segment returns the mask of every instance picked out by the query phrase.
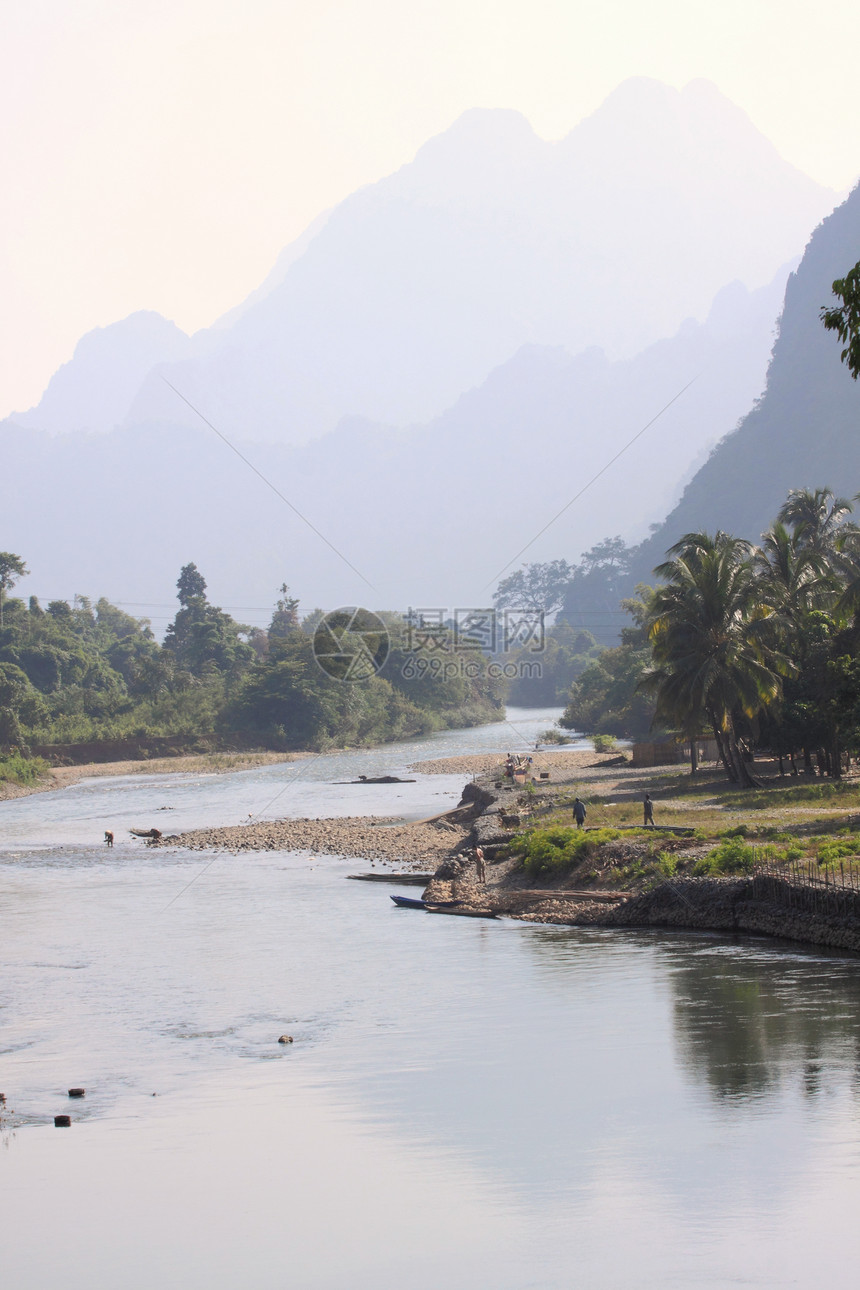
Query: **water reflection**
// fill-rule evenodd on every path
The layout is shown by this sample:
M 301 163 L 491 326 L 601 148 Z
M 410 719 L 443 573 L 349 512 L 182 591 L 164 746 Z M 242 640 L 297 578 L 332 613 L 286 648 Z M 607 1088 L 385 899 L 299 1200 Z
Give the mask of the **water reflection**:
M 727 946 L 722 944 L 666 949 L 678 1054 L 685 1068 L 717 1099 L 758 1098 L 773 1096 L 788 1085 L 796 1084 L 807 1097 L 815 1097 L 832 1088 L 835 1074 L 857 1069 L 860 1058 L 860 964 L 854 959 L 793 951 L 783 947 L 768 949 L 748 943 Z
M 860 1201 L 860 1118 L 857 1114 L 859 963 L 756 942 L 647 932 L 642 934 L 449 919 L 392 909 L 386 889 L 343 880 L 351 864 L 274 853 L 222 856 L 193 884 L 205 858 L 180 852 L 67 845 L 0 853 L 0 988 L 4 1081 L 23 1129 L 2 1128 L 3 1162 L 4 1275 L 15 1289 L 177 1286 L 193 1290 L 235 1290 L 235 1286 L 431 1290 L 494 1286 L 496 1290 L 786 1284 L 849 1286 L 860 1248 L 849 1215 Z M 71 1133 L 55 1133 L 50 1121 L 72 1083 L 89 1089 Z M 175 788 L 176 810 L 201 811 L 218 796 L 192 782 Z M 822 1219 L 845 1212 L 845 1221 L 821 1248 Z M 67 828 L 66 795 L 56 794 L 51 828 Z M 285 1050 L 275 1040 L 285 1030 L 297 1040 Z M 88 801 L 106 807 L 95 784 Z

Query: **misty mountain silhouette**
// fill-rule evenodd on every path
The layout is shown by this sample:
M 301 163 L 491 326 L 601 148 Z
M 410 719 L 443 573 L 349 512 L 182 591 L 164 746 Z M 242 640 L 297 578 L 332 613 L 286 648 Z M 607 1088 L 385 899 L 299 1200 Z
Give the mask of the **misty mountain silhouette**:
M 400 427 L 436 417 L 526 344 L 563 347 L 573 354 L 596 344 L 612 358 L 629 357 L 676 330 L 686 317 L 704 318 L 717 291 L 736 278 L 753 288 L 764 284 L 803 246 L 813 225 L 831 208 L 836 197 L 787 164 L 740 110 L 706 81 L 694 81 L 680 92 L 643 77 L 622 84 L 598 110 L 557 143 L 541 140 L 517 111 L 476 109 L 467 112 L 394 174 L 351 195 L 298 240 L 255 295 L 185 348 L 155 356 L 173 384 L 231 437 L 297 444 L 321 436 L 349 415 Z M 17 421 L 40 428 L 63 429 L 62 392 L 68 403 L 65 429 L 110 430 L 117 422 L 191 425 L 189 410 L 153 371 L 131 392 L 124 412 L 98 394 L 122 360 L 102 334 L 103 370 L 74 359 L 37 409 Z M 125 367 L 143 369 L 139 336 L 123 332 L 133 353 Z
M 703 528 L 712 531 L 719 528 L 756 541 L 771 522 L 790 488 L 827 486 L 849 498 L 860 492 L 860 388 L 840 361 L 840 346 L 834 334 L 825 331 L 819 320 L 820 306 L 833 303 L 831 285 L 860 259 L 860 186 L 815 230 L 798 267 L 788 280 L 781 320 L 763 397 L 734 432 L 727 435 L 685 489 L 682 497 L 641 553 L 640 573 L 644 575 L 683 533 Z
M 528 553 L 528 559 L 574 558 L 609 532 L 638 538 L 673 505 L 681 485 L 728 425 L 734 425 L 761 392 L 787 269 L 769 286 L 751 294 L 739 282 L 721 290 L 704 325 L 688 320 L 673 338 L 658 342 L 633 359 L 612 362 L 596 347 L 574 357 L 560 347 L 526 346 L 438 418 L 403 430 L 346 417 L 333 432 L 307 445 L 242 444 L 249 458 L 373 584 L 372 592 L 205 426 L 129 425 L 107 434 L 46 435 L 6 422 L 0 429 L 0 450 L 10 478 L 31 484 L 8 491 L 4 503 L 5 543 L 25 556 L 34 575 L 29 588 L 50 598 L 82 592 L 141 602 L 158 630 L 169 611 L 145 607 L 171 600 L 179 566 L 192 559 L 203 569 L 214 598 L 225 605 L 257 607 L 251 621 L 264 621 L 275 590 L 286 579 L 306 607 L 358 602 L 395 608 L 487 604 L 494 574 L 692 379 L 694 384 Z

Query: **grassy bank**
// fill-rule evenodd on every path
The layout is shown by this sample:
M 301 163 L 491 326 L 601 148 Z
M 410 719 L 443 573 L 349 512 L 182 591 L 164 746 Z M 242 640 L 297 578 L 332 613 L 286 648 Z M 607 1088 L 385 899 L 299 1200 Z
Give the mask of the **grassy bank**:
M 20 753 L 15 753 L 0 757 L 0 783 L 6 783 L 24 787 L 32 787 L 46 780 L 49 776 L 49 764 L 40 757 L 25 758 Z
M 589 781 L 583 772 L 568 785 L 533 786 L 516 797 L 521 826 L 507 847 L 507 856 L 515 859 L 523 875 L 542 882 L 646 890 L 671 877 L 728 877 L 749 874 L 765 865 L 777 871 L 860 884 L 860 780 L 805 782 L 779 775 L 764 779 L 761 789 L 743 791 L 727 785 L 723 778 L 706 774 L 695 778 L 627 766 L 602 779 Z M 587 830 L 577 831 L 572 822 L 572 802 L 577 795 L 588 805 Z M 642 800 L 646 791 L 653 797 L 656 829 L 643 828 Z M 685 829 L 686 836 L 677 836 L 668 829 Z

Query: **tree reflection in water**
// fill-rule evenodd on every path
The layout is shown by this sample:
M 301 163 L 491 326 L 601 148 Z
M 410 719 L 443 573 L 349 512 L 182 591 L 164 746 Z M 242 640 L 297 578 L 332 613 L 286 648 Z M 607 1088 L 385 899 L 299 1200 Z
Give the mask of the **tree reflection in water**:
M 860 961 L 842 956 L 799 951 L 775 943 L 772 949 L 750 941 L 708 943 L 692 938 L 681 944 L 674 936 L 665 946 L 673 995 L 673 1014 L 678 1051 L 683 1067 L 720 1099 L 759 1098 L 795 1082 L 809 1098 L 826 1092 L 833 1076 L 850 1072 L 860 1093 Z

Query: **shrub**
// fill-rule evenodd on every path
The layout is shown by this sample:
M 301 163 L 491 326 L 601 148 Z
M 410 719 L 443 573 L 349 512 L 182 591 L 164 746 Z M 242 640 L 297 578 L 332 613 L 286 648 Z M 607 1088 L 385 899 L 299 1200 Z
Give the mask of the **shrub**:
M 860 852 L 860 836 L 832 838 L 821 841 L 817 849 L 817 855 L 818 863 L 822 865 L 828 865 L 848 857 L 855 858 Z
M 540 829 L 522 835 L 514 841 L 513 850 L 521 850 L 525 872 L 532 875 L 560 876 L 567 873 L 582 861 L 598 852 L 603 844 L 621 836 L 617 829 L 595 829 L 587 834 L 581 830 L 558 825 L 554 828 Z
M 17 752 L 4 757 L 0 757 L 0 781 L 6 781 L 28 786 L 36 783 L 47 774 L 49 764 L 39 757 L 26 758 Z
M 661 851 L 656 855 L 656 864 L 660 871 L 665 877 L 670 878 L 676 874 L 678 866 L 678 857 L 672 853 Z
M 599 753 L 606 753 L 614 751 L 616 747 L 616 741 L 614 736 L 609 734 L 596 734 L 592 736 L 592 741 L 595 751 Z
M 736 836 L 727 838 L 709 853 L 697 862 L 693 871 L 695 875 L 726 875 L 751 872 L 755 857 L 755 849 L 743 841 L 741 837 Z

